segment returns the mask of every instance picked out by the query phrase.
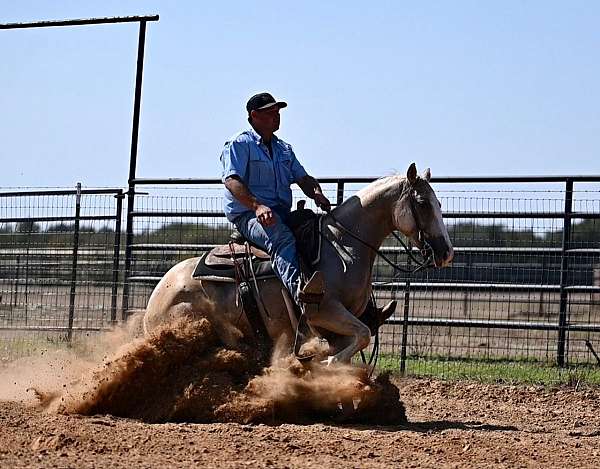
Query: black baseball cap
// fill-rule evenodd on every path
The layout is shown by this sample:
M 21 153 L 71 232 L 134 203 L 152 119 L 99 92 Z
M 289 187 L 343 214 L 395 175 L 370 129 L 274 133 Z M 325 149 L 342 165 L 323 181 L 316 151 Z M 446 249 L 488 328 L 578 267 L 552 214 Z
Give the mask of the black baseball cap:
M 255 95 L 250 98 L 246 104 L 246 108 L 249 113 L 254 110 L 262 110 L 267 109 L 275 105 L 279 106 L 279 108 L 283 108 L 287 107 L 287 103 L 282 101 L 276 101 L 274 97 L 268 93 L 264 92 Z

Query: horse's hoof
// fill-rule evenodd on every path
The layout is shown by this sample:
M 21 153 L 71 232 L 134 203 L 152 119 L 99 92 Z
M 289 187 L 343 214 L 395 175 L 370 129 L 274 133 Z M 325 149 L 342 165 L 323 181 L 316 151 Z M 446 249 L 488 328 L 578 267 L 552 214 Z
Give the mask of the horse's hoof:
M 322 364 L 326 366 L 329 366 L 333 364 L 337 363 L 338 359 L 334 356 L 328 356 L 326 360 L 321 361 L 321 365 Z
M 395 313 L 397 302 L 396 300 L 392 300 L 385 306 L 381 309 L 377 308 L 375 313 L 377 322 L 376 331 Z
M 302 356 L 298 355 L 295 355 L 295 357 L 301 364 L 306 363 L 312 361 L 316 356 L 316 354 L 309 354 L 311 355 L 306 355 Z

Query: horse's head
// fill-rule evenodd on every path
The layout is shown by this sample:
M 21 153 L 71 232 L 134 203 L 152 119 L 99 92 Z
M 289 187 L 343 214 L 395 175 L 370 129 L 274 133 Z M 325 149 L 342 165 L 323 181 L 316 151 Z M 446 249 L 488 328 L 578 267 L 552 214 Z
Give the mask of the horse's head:
M 447 229 L 442 218 L 441 205 L 429 183 L 431 176 L 429 168 L 420 177 L 417 173 L 416 165 L 412 163 L 408 169 L 405 185 L 394 211 L 394 224 L 397 229 L 412 240 L 415 245 L 423 252 L 428 245 L 432 250 L 436 267 L 444 267 L 449 265 L 452 261 L 454 253 Z

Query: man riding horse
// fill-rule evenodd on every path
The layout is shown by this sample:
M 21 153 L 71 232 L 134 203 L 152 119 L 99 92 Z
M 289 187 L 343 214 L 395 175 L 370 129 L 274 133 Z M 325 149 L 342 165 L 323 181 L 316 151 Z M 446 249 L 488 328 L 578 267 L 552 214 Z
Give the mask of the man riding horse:
M 301 285 L 302 274 L 294 235 L 288 224 L 292 203 L 291 183 L 296 183 L 307 197 L 313 199 L 318 207 L 327 212 L 331 210 L 331 203 L 323 193 L 318 181 L 309 175 L 297 159 L 291 146 L 275 135 L 280 125 L 280 109 L 287 107 L 287 102 L 276 101 L 270 93 L 260 93 L 251 97 L 247 103 L 248 120 L 251 127 L 236 134 L 226 142 L 220 158 L 223 166 L 222 180 L 225 186 L 225 213 L 228 219 L 246 239 L 268 253 L 274 270 L 298 306 L 308 303 L 319 303 L 325 288 L 323 277 L 320 271 L 315 271 L 305 285 Z M 379 311 L 371 300 L 361 318 L 373 333 L 394 311 L 395 301 Z
M 300 211 L 291 212 L 291 182 L 300 181 L 307 175 L 296 160 L 290 147 L 272 135 L 279 125 L 279 104 L 267 95 L 260 106 L 249 103 L 251 129 L 236 136 L 223 150 L 224 180 L 228 187 L 227 215 L 248 238 L 271 253 L 274 266 L 279 278 L 259 260 L 267 256 L 256 248 L 234 245 L 218 246 L 200 256 L 182 260 L 169 269 L 155 287 L 148 301 L 143 319 L 143 327 L 146 334 L 178 318 L 204 319 L 217 340 L 227 348 L 234 349 L 264 336 L 284 347 L 295 346 L 312 334 L 326 339 L 328 346 L 326 364 L 349 362 L 354 355 L 368 346 L 373 332 L 395 305 L 371 315 L 374 324 L 362 319 L 374 309 L 372 298 L 372 280 L 375 261 L 379 256 L 398 272 L 418 271 L 429 266 L 441 268 L 451 264 L 454 254 L 447 228 L 443 220 L 440 202 L 430 184 L 431 174 L 428 168 L 419 176 L 415 163 L 410 164 L 405 176 L 398 174 L 378 179 L 365 186 L 318 220 L 318 256 L 310 260 L 309 271 L 317 271 L 298 293 L 299 271 L 295 248 L 301 247 L 301 264 L 305 261 L 304 240 L 310 236 L 301 236 L 298 245 L 283 226 L 288 214 L 295 227 Z M 407 270 L 389 260 L 379 248 L 391 234 L 402 242 L 396 230 L 426 255 L 422 262 L 413 256 L 408 246 L 405 253 L 415 262 L 416 268 Z M 330 208 L 317 182 L 310 178 L 301 183 L 306 192 L 324 209 Z M 304 302 L 300 318 L 294 315 L 293 299 Z M 254 305 L 247 293 L 260 292 Z M 245 256 L 249 250 L 255 255 L 251 264 Z M 298 333 L 301 322 L 310 328 Z M 274 114 L 270 117 L 259 113 L 266 110 Z M 270 130 L 266 133 L 259 120 Z

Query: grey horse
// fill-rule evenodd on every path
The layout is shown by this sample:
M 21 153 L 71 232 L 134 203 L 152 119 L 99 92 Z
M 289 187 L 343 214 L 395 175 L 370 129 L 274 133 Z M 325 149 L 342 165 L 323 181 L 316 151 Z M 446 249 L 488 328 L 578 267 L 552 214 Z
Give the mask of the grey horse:
M 441 212 L 441 206 L 429 182 L 431 176 L 428 169 L 420 177 L 413 162 L 409 167 L 406 177 L 395 175 L 377 180 L 359 191 L 325 217 L 322 226 L 323 234 L 331 241 L 322 244 L 321 257 L 315 268 L 322 272 L 326 287 L 324 297 L 318 308 L 306 308 L 305 313 L 307 322 L 312 331 L 322 331 L 330 343 L 328 364 L 336 361 L 349 362 L 352 356 L 369 345 L 371 334 L 369 328 L 357 318 L 366 307 L 371 291 L 371 275 L 376 254 L 371 247 L 379 248 L 387 236 L 397 230 L 412 240 L 417 247 L 423 248 L 425 242 L 432 248 L 435 267 L 445 267 L 453 261 L 453 250 Z M 181 316 L 208 318 L 224 346 L 235 348 L 252 334 L 250 325 L 236 301 L 236 284 L 201 280 L 191 277 L 199 258 L 191 258 L 177 264 L 164 275 L 151 294 L 143 320 L 144 331 L 148 333 L 157 326 Z M 258 306 L 270 338 L 274 341 L 284 340 L 290 346 L 295 335 L 295 324 L 285 305 L 285 291 L 279 279 L 268 279 L 257 282 L 264 302 Z M 343 247 L 341 257 L 334 245 Z

